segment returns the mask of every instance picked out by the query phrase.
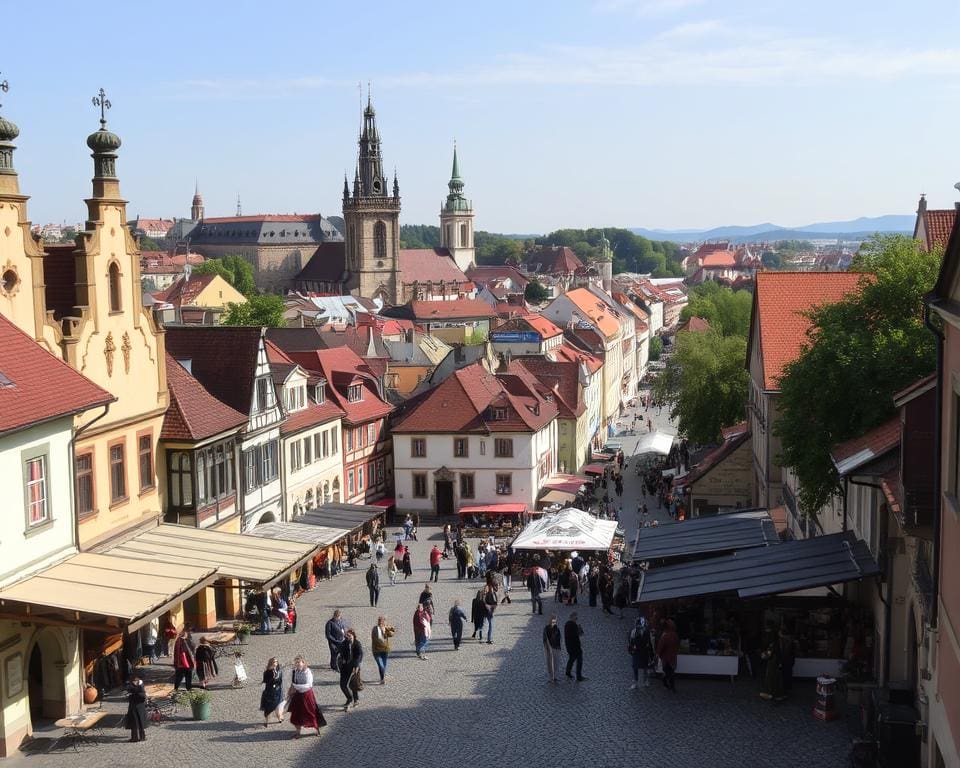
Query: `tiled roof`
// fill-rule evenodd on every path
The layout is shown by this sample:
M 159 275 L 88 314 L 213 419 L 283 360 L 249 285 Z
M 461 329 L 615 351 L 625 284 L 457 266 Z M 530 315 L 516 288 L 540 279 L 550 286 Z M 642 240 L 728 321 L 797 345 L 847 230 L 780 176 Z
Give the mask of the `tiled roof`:
M 0 434 L 25 428 L 56 418 L 76 413 L 114 401 L 115 397 L 89 380 L 60 359 L 45 350 L 4 316 L 0 315 Z
M 285 435 L 295 433 L 314 426 L 326 423 L 332 420 L 342 418 L 344 412 L 328 398 L 321 405 L 311 401 L 306 409 L 287 414 L 285 421 L 281 426 L 281 433 Z
M 917 215 L 923 217 L 923 221 L 925 233 L 924 247 L 928 252 L 937 246 L 945 248 L 952 232 L 957 213 L 956 209 L 929 209 Z M 915 228 L 914 237 L 918 234 Z
M 176 279 L 167 289 L 155 293 L 154 297 L 158 300 L 178 307 L 193 306 L 198 296 L 218 275 L 213 274 L 193 275 L 188 281 L 184 275 Z
M 695 316 L 689 318 L 680 324 L 677 329 L 678 333 L 683 331 L 696 332 L 705 332 L 711 330 L 711 327 L 708 321 L 702 318 Z
M 311 281 L 331 283 L 338 283 L 346 277 L 346 263 L 345 242 L 338 241 L 320 243 L 307 263 L 295 277 L 294 281 Z
M 346 346 L 329 349 L 323 349 L 308 351 L 292 351 L 287 356 L 307 370 L 317 372 L 327 380 L 327 399 L 343 411 L 345 422 L 356 425 L 389 415 L 393 407 L 379 397 L 376 386 L 372 379 L 373 373 L 365 362 Z M 349 402 L 348 397 L 348 389 L 351 382 L 358 379 L 364 389 L 363 398 L 360 402 Z
M 169 326 L 165 334 L 167 351 L 178 361 L 190 360 L 190 372 L 214 397 L 241 413 L 248 414 L 252 406 L 254 381 L 256 374 L 261 328 L 255 327 L 202 326 Z
M 616 335 L 620 329 L 620 317 L 611 307 L 584 288 L 576 288 L 564 294 L 576 307 L 580 314 L 597 326 L 602 334 L 607 338 Z
M 457 299 L 449 301 L 412 301 L 400 306 L 386 309 L 382 314 L 386 317 L 394 317 L 412 319 L 418 322 L 431 322 L 447 320 L 462 320 L 490 318 L 496 317 L 496 313 L 490 305 L 480 299 Z
M 396 433 L 536 432 L 558 416 L 558 409 L 555 402 L 550 402 L 537 391 L 543 387 L 527 372 L 518 368 L 506 374 L 492 375 L 479 362 L 456 371 L 436 387 L 409 401 L 407 409 L 391 430 Z M 503 420 L 492 420 L 491 408 L 505 408 L 507 415 Z
M 157 218 L 143 218 L 138 216 L 134 223 L 135 228 L 143 231 L 152 230 L 159 230 L 166 231 L 170 229 L 174 224 L 173 220 L 168 220 Z
M 502 324 L 497 330 L 498 332 L 505 331 L 514 331 L 518 330 L 522 331 L 531 330 L 537 333 L 544 339 L 549 339 L 562 334 L 564 331 L 542 315 L 531 313 L 515 317 Z
M 514 266 L 508 265 L 484 265 L 480 266 L 471 266 L 466 273 L 468 278 L 479 284 L 490 286 L 501 283 L 508 279 L 518 284 L 519 290 L 523 291 L 530 280 Z
M 721 444 L 704 455 L 697 464 L 685 475 L 676 479 L 675 485 L 689 485 L 702 478 L 721 463 L 749 439 L 750 434 L 748 429 L 744 429 L 724 436 L 724 440 Z
M 573 273 L 584 267 L 583 262 L 579 259 L 571 248 L 564 246 L 545 246 L 539 250 L 527 256 L 526 265 L 530 271 L 541 272 L 550 274 L 567 273 Z
M 594 374 L 602 368 L 603 360 L 599 357 L 575 348 L 566 342 L 548 351 L 547 356 L 559 362 L 574 362 L 583 363 L 586 367 L 589 373 Z
M 169 396 L 169 403 L 163 422 L 160 439 L 174 441 L 200 441 L 229 430 L 238 428 L 247 422 L 247 417 L 214 397 L 181 365 L 168 353 L 166 357 L 166 367 Z
M 703 257 L 701 264 L 702 268 L 708 268 L 712 267 L 716 268 L 731 267 L 736 267 L 736 259 L 734 254 L 726 250 L 711 253 Z
M 753 343 L 759 343 L 764 375 L 763 389 L 776 392 L 779 387 L 778 380 L 785 366 L 797 358 L 806 342 L 810 322 L 804 313 L 820 305 L 838 302 L 848 294 L 857 292 L 862 277 L 859 273 L 841 272 L 790 272 L 773 271 L 757 273 L 753 312 L 759 321 L 760 339 L 754 339 L 754 324 L 752 320 L 747 357 L 748 365 Z
M 398 262 L 402 283 L 427 282 L 467 283 L 469 279 L 457 266 L 449 251 L 444 248 L 430 248 L 426 249 L 401 249 L 399 253 Z
M 726 251 L 729 249 L 729 243 L 725 242 L 718 242 L 714 243 L 702 243 L 693 254 L 693 258 L 701 259 L 711 254 Z
M 841 475 L 847 474 L 866 463 L 890 451 L 900 444 L 901 432 L 901 422 L 898 414 L 887 421 L 861 435 L 836 444 L 831 451 L 831 458 Z
M 522 356 L 511 361 L 509 369 L 513 370 L 516 366 L 522 367 L 541 382 L 545 386 L 553 391 L 561 418 L 576 418 L 585 412 L 586 408 L 580 393 L 579 374 L 579 362 L 554 362 L 543 356 Z
M 141 274 L 145 275 L 158 274 L 179 274 L 183 272 L 186 263 L 197 264 L 204 262 L 205 258 L 201 255 L 195 253 L 170 255 L 161 251 L 141 251 L 140 258 Z

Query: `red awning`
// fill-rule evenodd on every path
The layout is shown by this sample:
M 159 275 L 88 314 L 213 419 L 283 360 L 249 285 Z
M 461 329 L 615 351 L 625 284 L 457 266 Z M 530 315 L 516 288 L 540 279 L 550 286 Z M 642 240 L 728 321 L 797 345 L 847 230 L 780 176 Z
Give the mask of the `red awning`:
M 464 506 L 459 509 L 459 515 L 521 515 L 526 513 L 527 509 L 526 505 L 522 503 L 500 503 L 498 504 Z
M 576 495 L 582 485 L 592 482 L 590 478 L 574 475 L 560 475 L 549 479 L 543 483 L 542 490 L 556 490 Z
M 370 502 L 370 505 L 380 507 L 387 508 L 395 506 L 395 498 L 386 498 Z
M 594 464 L 589 464 L 583 467 L 584 474 L 603 475 L 605 469 L 604 465 L 593 463 Z

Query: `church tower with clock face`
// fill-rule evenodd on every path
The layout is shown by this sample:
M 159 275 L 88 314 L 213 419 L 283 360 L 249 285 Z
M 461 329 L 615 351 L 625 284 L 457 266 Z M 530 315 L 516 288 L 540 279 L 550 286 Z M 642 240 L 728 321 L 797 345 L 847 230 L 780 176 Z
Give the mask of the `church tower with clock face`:
M 352 294 L 374 299 L 378 298 L 389 304 L 399 303 L 400 282 L 398 257 L 400 246 L 400 206 L 399 187 L 395 174 L 390 191 L 383 170 L 380 140 L 376 124 L 375 112 L 368 94 L 368 102 L 363 114 L 363 126 L 359 141 L 359 151 L 352 193 L 345 177 L 343 195 L 343 215 L 346 229 L 344 233 L 346 256 L 347 286 Z

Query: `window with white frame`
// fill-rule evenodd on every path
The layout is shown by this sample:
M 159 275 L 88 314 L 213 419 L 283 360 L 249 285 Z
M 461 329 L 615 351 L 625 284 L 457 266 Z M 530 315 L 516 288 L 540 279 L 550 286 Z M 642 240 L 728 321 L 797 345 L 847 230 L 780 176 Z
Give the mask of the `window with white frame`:
M 302 454 L 300 440 L 295 440 L 290 445 L 290 459 L 291 469 L 295 471 L 300 469 L 302 466 Z
M 376 443 L 377 433 L 376 423 L 372 422 L 367 425 L 367 441 L 368 445 L 372 445 Z
M 331 454 L 336 456 L 339 452 L 339 426 L 334 426 L 331 431 Z
M 505 473 L 501 474 L 499 472 L 496 476 L 496 491 L 497 495 L 508 495 L 512 494 L 512 475 Z
M 468 438 L 456 437 L 453 440 L 453 456 L 459 458 L 464 458 L 468 457 Z
M 417 458 L 425 458 L 427 454 L 426 443 L 426 438 L 411 438 L 411 456 Z
M 303 461 L 305 466 L 311 464 L 313 460 L 313 443 L 312 438 L 308 437 L 303 439 Z
M 28 529 L 48 522 L 50 518 L 49 499 L 47 454 L 42 454 L 26 458 L 24 462 L 24 473 L 26 508 L 26 520 Z
M 475 476 L 471 473 L 462 473 L 459 475 L 460 491 L 460 497 L 466 499 L 473 499 L 475 496 Z
M 355 490 L 355 473 L 353 469 L 349 469 L 347 473 L 347 491 L 349 495 L 353 495 L 356 491 Z
M 513 458 L 513 438 L 495 438 L 495 457 L 500 458 Z
M 353 384 L 348 389 L 348 402 L 361 402 L 363 399 L 363 386 L 360 384 Z

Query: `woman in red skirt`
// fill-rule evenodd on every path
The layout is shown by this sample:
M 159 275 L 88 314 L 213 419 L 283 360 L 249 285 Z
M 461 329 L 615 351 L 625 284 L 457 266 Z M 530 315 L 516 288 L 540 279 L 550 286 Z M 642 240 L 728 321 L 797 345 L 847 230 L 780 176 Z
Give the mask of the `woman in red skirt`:
M 321 727 L 325 726 L 326 722 L 317 704 L 313 691 L 313 676 L 302 655 L 295 656 L 291 679 L 292 683 L 288 694 L 290 719 L 296 729 L 295 738 L 300 738 L 302 728 L 315 729 L 319 736 Z

